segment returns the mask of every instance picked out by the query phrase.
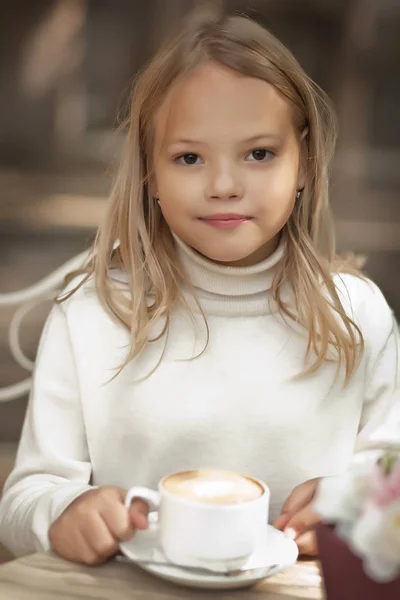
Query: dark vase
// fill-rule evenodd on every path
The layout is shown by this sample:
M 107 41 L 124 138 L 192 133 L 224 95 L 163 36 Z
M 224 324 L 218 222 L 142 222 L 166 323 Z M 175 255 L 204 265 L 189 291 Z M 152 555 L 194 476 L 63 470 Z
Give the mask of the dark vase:
M 319 555 L 327 600 L 400 600 L 400 577 L 389 583 L 378 583 L 368 577 L 363 570 L 362 560 L 351 551 L 345 541 L 337 536 L 333 527 L 323 523 L 317 526 L 317 536 Z

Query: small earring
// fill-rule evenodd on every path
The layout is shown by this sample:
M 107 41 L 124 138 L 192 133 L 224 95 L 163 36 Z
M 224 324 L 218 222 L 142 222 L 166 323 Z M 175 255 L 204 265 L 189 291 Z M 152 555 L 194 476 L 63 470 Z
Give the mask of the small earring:
M 299 199 L 301 195 L 301 190 L 297 190 L 296 197 L 296 199 Z

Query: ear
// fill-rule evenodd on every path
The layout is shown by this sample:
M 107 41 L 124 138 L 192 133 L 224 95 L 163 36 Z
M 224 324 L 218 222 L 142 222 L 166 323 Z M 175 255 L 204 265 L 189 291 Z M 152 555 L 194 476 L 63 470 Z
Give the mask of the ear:
M 308 148 L 308 136 L 309 130 L 306 126 L 301 133 L 300 138 L 300 155 L 298 177 L 298 182 L 297 189 L 301 190 L 305 187 L 307 178 L 307 170 Z
M 154 173 L 149 179 L 148 185 L 149 195 L 154 198 L 154 197 L 157 198 L 158 196 L 158 191 L 157 184 Z

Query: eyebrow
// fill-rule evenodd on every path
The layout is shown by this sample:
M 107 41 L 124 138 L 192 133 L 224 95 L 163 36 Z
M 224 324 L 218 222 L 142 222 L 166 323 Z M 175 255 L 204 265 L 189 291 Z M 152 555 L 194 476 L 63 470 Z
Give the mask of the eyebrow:
M 263 140 L 266 139 L 276 141 L 280 141 L 282 140 L 282 136 L 278 134 L 272 133 L 266 133 L 262 134 L 258 134 L 244 140 L 244 143 L 255 142 L 259 140 Z
M 240 143 L 244 144 L 254 142 L 261 140 L 267 140 L 280 142 L 282 140 L 282 136 L 278 134 L 272 133 L 261 133 L 240 141 Z M 179 144 L 194 145 L 204 145 L 207 143 L 200 140 L 196 140 L 190 139 L 183 138 L 174 140 L 168 144 L 169 147 L 174 146 Z

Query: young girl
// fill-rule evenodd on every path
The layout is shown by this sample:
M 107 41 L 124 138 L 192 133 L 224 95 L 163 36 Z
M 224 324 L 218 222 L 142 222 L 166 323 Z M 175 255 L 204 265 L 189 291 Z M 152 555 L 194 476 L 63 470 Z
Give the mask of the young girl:
M 116 553 L 119 543 L 147 526 L 146 507 L 136 502 L 128 513 L 122 505 L 127 487 L 138 485 L 153 487 L 166 473 L 205 466 L 234 470 L 263 479 L 271 488 L 270 522 L 293 533 L 303 553 L 316 551 L 309 531 L 317 520 L 311 504 L 319 479 L 348 469 L 356 449 L 391 408 L 397 368 L 397 346 L 393 313 L 375 285 L 335 258 L 328 204 L 328 165 L 335 139 L 333 111 L 324 93 L 308 78 L 291 54 L 268 31 L 245 17 L 207 16 L 192 18 L 142 72 L 135 85 L 125 153 L 105 218 L 100 226 L 87 269 L 72 279 L 50 313 L 41 339 L 30 400 L 14 470 L 6 483 L 0 510 L 0 540 L 17 555 L 52 548 L 67 559 L 95 564 Z

